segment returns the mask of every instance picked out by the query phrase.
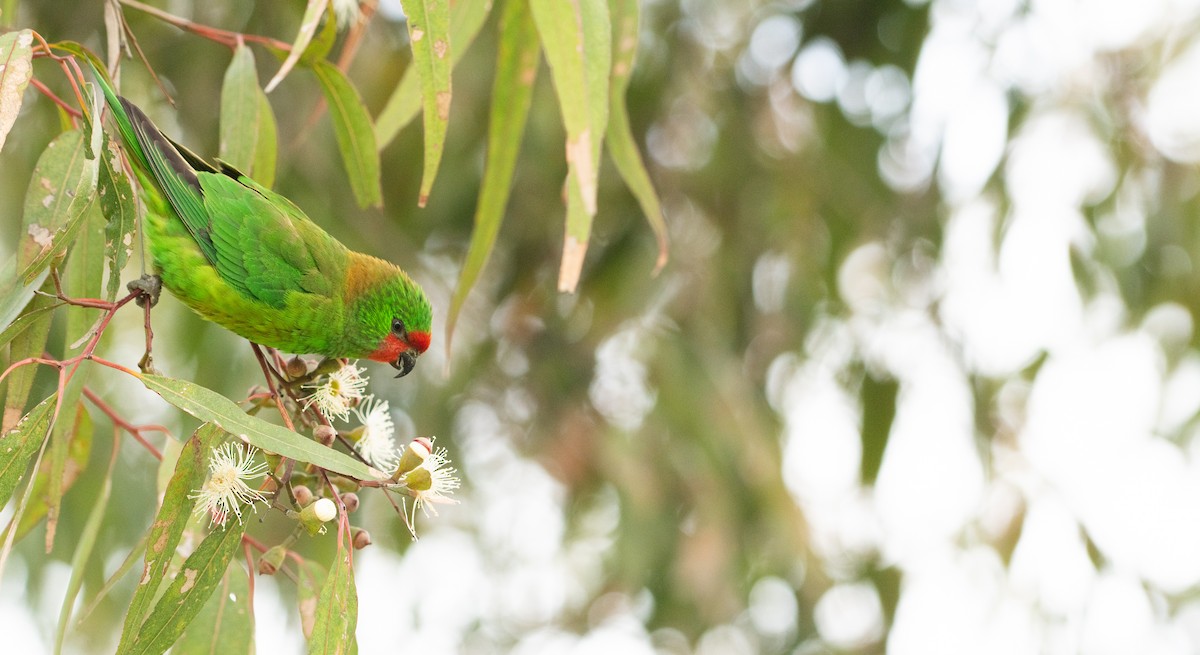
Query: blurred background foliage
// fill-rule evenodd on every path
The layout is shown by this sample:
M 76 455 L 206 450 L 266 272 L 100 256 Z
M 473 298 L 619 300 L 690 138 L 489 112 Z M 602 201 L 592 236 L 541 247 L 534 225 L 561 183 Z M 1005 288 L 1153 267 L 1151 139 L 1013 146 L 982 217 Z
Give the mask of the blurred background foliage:
M 1196 552 L 1194 430 L 1200 369 L 1192 349 L 1200 275 L 1190 262 L 1195 248 L 1197 97 L 1177 90 L 1196 78 L 1195 3 L 1054 2 L 649 0 L 643 4 L 640 51 L 628 98 L 632 124 L 666 211 L 671 262 L 655 277 L 656 243 L 635 201 L 606 160 L 601 173 L 600 206 L 578 294 L 555 291 L 562 237 L 563 129 L 544 63 L 500 239 L 458 325 L 451 358 L 437 341 L 413 376 L 397 381 L 379 374 L 372 389 L 401 410 L 399 437 L 436 433 L 466 477 L 460 504 L 425 522 L 415 544 L 380 498 L 365 503 L 376 544 L 358 558 L 363 651 L 492 652 L 822 653 L 1101 652 L 1194 652 L 1200 645 Z M 422 132 L 411 125 L 383 152 L 384 210 L 357 210 L 326 118 L 304 129 L 319 92 L 299 71 L 272 93 L 282 149 L 276 187 L 348 246 L 400 263 L 426 286 L 441 321 L 468 242 L 481 174 L 496 41 L 486 27 L 454 72 L 455 96 L 442 171 L 426 209 L 417 209 Z M 165 129 L 201 153 L 217 152 L 219 87 L 230 51 L 127 9 L 130 25 L 180 107 L 172 112 L 139 66 L 126 62 L 123 86 Z M 166 300 L 156 312 L 156 356 L 163 371 L 239 397 L 260 375 L 247 345 Z M 39 626 L 50 626 L 72 541 L 84 521 L 78 498 L 97 486 L 108 445 L 98 438 L 90 467 L 68 498 L 56 551 L 47 559 L 35 537 L 19 546 L 25 589 Z M 155 469 L 146 453 L 127 447 L 114 488 L 117 505 L 97 546 L 107 565 L 86 579 L 89 598 L 151 518 Z M 397 3 L 384 2 L 349 73 L 374 116 L 410 61 Z M 53 106 L 33 92 L 0 160 L 0 210 L 11 241 L 34 159 L 57 129 Z M 290 39 L 303 9 L 300 2 L 170 2 L 163 8 L 205 24 Z M 100 47 L 101 2 L 20 2 L 17 24 Z M 186 433 L 193 426 L 127 381 L 96 373 L 127 414 Z M 129 315 L 107 347 L 109 358 L 131 364 L 139 354 L 139 319 Z M 296 618 L 260 599 L 258 633 L 286 643 Z M 85 625 L 104 644 L 123 609 L 127 585 Z M 261 80 L 275 70 L 270 56 L 258 55 Z M 1142 447 L 1165 459 L 1142 462 Z M 21 573 L 4 580 L 12 595 Z

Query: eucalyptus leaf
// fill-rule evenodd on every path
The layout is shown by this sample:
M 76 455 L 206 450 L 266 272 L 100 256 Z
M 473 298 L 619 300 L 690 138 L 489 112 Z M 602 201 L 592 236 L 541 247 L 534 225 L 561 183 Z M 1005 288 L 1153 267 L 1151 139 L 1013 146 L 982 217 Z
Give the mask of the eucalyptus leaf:
M 337 67 L 325 61 L 317 61 L 312 67 L 329 106 L 336 139 L 351 186 L 357 201 L 361 207 L 382 206 L 382 193 L 379 156 L 376 147 L 374 130 L 369 116 L 356 89 Z
M 0 149 L 2 149 L 8 135 L 20 111 L 24 91 L 32 78 L 32 51 L 33 33 L 29 29 L 0 35 Z
M 451 69 L 450 11 L 448 0 L 412 0 L 404 4 L 413 56 L 413 63 L 420 80 L 423 104 L 424 146 L 424 165 L 418 204 L 424 207 L 440 165 L 448 124 L 452 96 Z
M 338 553 L 321 589 L 315 611 L 315 620 L 308 651 L 309 655 L 343 655 L 353 652 L 356 648 L 355 630 L 357 621 L 357 597 L 349 551 L 339 543 Z
M 361 480 L 382 480 L 388 478 L 385 474 L 348 456 L 280 426 L 272 424 L 245 413 L 234 403 L 220 394 L 194 383 L 154 375 L 145 374 L 138 376 L 146 387 L 163 397 L 166 401 L 201 420 L 211 422 L 255 447 L 301 462 L 310 463 L 333 472 Z
M 375 122 L 375 132 L 379 149 L 383 148 L 393 141 L 397 134 L 409 124 L 421 109 L 423 96 L 419 88 L 421 80 L 414 67 L 408 67 Z M 454 46 L 450 52 L 451 67 L 456 67 L 482 28 L 493 5 L 492 0 L 457 0 L 451 4 L 450 13 L 449 40 Z
M 273 186 L 276 166 L 277 130 L 274 114 L 264 92 L 259 85 L 253 53 L 249 47 L 243 44 L 237 47 L 224 77 L 221 93 L 219 150 L 221 158 L 266 187 Z
M 170 648 L 200 612 L 222 580 L 239 548 L 246 526 L 244 522 L 228 521 L 225 525 L 210 532 L 183 564 L 128 647 L 117 652 L 132 655 L 158 655 Z
M 17 423 L 12 429 L 0 436 L 0 506 L 6 504 L 11 497 L 14 489 L 29 467 L 29 461 L 38 450 L 48 435 L 57 403 L 57 394 L 52 394 L 36 406 Z
M 208 457 L 218 442 L 224 438 L 225 432 L 213 424 L 207 423 L 198 428 L 189 440 L 185 443 L 163 497 L 163 501 L 148 534 L 145 564 L 126 615 L 119 650 L 131 647 L 156 596 L 171 558 L 177 547 L 195 505 L 195 499 L 188 496 L 201 487 L 208 472 Z
M 448 350 L 461 308 L 484 267 L 494 246 L 510 193 L 514 170 L 530 107 L 533 87 L 539 61 L 539 40 L 527 3 L 522 0 L 506 2 L 501 19 L 495 81 L 493 85 L 491 113 L 489 122 L 487 156 L 484 167 L 484 175 L 475 214 L 471 241 L 450 305 L 446 326 L 446 341 Z

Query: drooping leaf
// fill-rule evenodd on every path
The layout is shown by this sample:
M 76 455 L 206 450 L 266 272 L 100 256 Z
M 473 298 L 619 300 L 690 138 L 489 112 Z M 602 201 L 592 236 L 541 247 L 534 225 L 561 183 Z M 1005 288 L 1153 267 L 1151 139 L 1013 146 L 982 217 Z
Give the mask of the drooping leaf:
M 33 35 L 31 30 L 27 29 L 0 35 L 0 149 L 2 149 L 7 137 L 19 113 L 24 91 L 32 76 L 31 60 Z
M 600 152 L 608 121 L 609 87 L 612 54 L 610 18 L 605 0 L 529 0 L 550 68 L 567 134 L 566 155 L 568 166 L 568 204 L 566 233 L 558 286 L 561 291 L 573 292 L 577 285 L 588 243 L 592 219 L 595 215 Z
M 413 56 L 413 65 L 420 80 L 423 102 L 424 148 L 424 166 L 418 204 L 423 207 L 426 203 L 441 161 L 448 124 L 452 94 L 451 79 L 451 66 L 450 13 L 448 0 L 410 0 L 404 3 Z
M 25 315 L 38 315 L 30 320 L 28 326 L 12 336 L 9 354 L 11 363 L 31 357 L 40 357 L 45 349 L 51 326 L 52 315 L 48 310 L 58 304 L 54 298 L 44 295 L 36 295 L 25 309 Z M 25 365 L 11 372 L 0 387 L 5 393 L 4 414 L 1 429 L 4 433 L 12 428 L 24 413 L 29 394 L 39 365 Z M 42 284 L 41 292 L 53 293 L 52 283 L 48 280 Z
M 172 649 L 172 655 L 251 655 L 255 652 L 254 625 L 248 575 L 240 564 L 234 563 L 229 566 L 218 587 Z
M 165 573 L 195 506 L 195 499 L 189 497 L 190 493 L 201 487 L 208 472 L 208 457 L 215 446 L 224 436 L 224 431 L 214 425 L 207 423 L 196 430 L 189 440 L 185 443 L 163 497 L 163 501 L 148 534 L 145 565 L 126 615 L 119 650 L 131 647 L 161 585 Z
M 22 282 L 30 284 L 53 258 L 63 253 L 73 238 L 96 195 L 98 172 L 98 158 L 88 158 L 89 143 L 81 132 L 74 130 L 58 135 L 47 147 L 37 162 L 25 199 L 24 210 L 25 231 L 21 234 L 18 251 Z
M 274 115 L 266 95 L 259 86 L 253 53 L 249 47 L 243 44 L 237 47 L 224 77 L 221 95 L 219 152 L 221 158 L 265 186 L 270 188 L 274 183 L 277 145 L 277 130 Z
M 110 302 L 115 299 L 121 287 L 120 274 L 134 249 L 133 240 L 137 219 L 138 205 L 133 186 L 123 168 L 117 146 L 111 141 L 107 141 L 101 164 L 98 186 L 98 194 L 101 210 L 107 221 L 104 234 L 105 240 L 105 257 L 109 263 L 109 278 L 106 290 L 106 297 Z
M 446 326 L 446 340 L 448 350 L 461 307 L 484 267 L 493 248 L 510 194 L 512 178 L 531 102 L 533 85 L 536 76 L 540 43 L 527 3 L 522 0 L 511 0 L 505 4 L 501 19 L 496 71 L 489 124 L 487 156 L 475 216 L 471 242 L 451 301 Z
M 378 148 L 382 149 L 392 142 L 399 132 L 410 123 L 420 110 L 423 96 L 419 89 L 421 78 L 411 66 L 405 71 L 382 111 L 376 119 L 375 131 Z M 492 7 L 492 0 L 457 0 L 451 4 L 449 34 L 451 43 L 455 45 L 450 52 L 451 67 L 455 67 L 472 44 L 483 25 Z
M 282 427 L 247 414 L 234 403 L 220 394 L 193 383 L 154 375 L 144 374 L 139 377 L 146 387 L 163 397 L 166 401 L 198 419 L 211 422 L 257 448 L 302 462 L 310 463 L 333 472 L 361 480 L 384 480 L 386 475 L 342 453 Z
M 49 274 L 48 269 L 43 271 L 29 284 L 25 284 L 17 277 L 17 259 L 14 255 L 0 269 L 0 326 L 8 326 L 19 316 L 33 298 L 37 289 L 41 286 Z
M 376 148 L 374 132 L 370 118 L 356 89 L 337 67 L 325 61 L 314 62 L 312 69 L 318 80 L 328 104 L 336 138 L 355 198 L 361 207 L 382 206 L 382 193 L 379 156 Z
M 297 598 L 302 630 L 306 639 L 311 639 L 315 623 L 319 597 L 327 573 L 316 561 L 305 559 L 298 567 Z
M 657 240 L 659 250 L 655 268 L 655 274 L 666 264 L 668 256 L 668 240 L 667 229 L 660 202 L 633 137 L 625 100 L 637 52 L 639 23 L 639 0 L 608 0 L 613 30 L 613 58 L 610 82 L 610 104 L 607 134 L 608 152 L 622 178 L 638 201 Z
M 24 475 L 29 466 L 29 461 L 38 450 L 48 435 L 57 401 L 57 394 L 53 394 L 41 402 L 28 413 L 10 430 L 0 436 L 0 508 L 9 501 L 16 486 Z
M 355 630 L 357 622 L 357 599 L 350 556 L 351 551 L 339 544 L 338 553 L 322 587 L 316 606 L 314 627 L 309 642 L 309 655 L 344 655 L 356 650 Z
M 316 31 L 321 19 L 325 14 L 329 4 L 329 0 L 308 0 L 306 10 L 302 18 L 301 23 L 289 54 L 276 74 L 267 85 L 265 90 L 268 94 L 273 90 L 299 61 Z
M 72 245 L 66 271 L 66 291 L 69 296 L 86 298 L 99 296 L 101 292 L 104 266 L 104 219 L 96 202 L 85 210 L 77 237 Z M 47 527 L 45 537 L 46 552 L 50 553 L 54 542 L 63 494 L 62 489 L 67 459 L 71 421 L 59 421 L 52 431 L 48 454 L 49 470 Z M 70 306 L 66 310 L 66 328 L 64 332 L 64 353 L 81 346 L 91 335 L 96 326 L 99 313 L 96 309 Z M 70 411 L 79 404 L 82 392 L 93 367 L 93 362 L 83 361 L 76 365 L 73 373 L 61 391 L 61 406 Z
M 862 485 L 872 485 L 876 480 L 890 436 L 891 429 L 896 413 L 899 382 L 891 377 L 876 377 L 867 372 L 863 379 L 860 394 L 863 410 L 861 435 L 862 449 L 862 457 L 860 467 L 860 477 Z
M 237 554 L 246 526 L 244 522 L 228 521 L 225 525 L 210 532 L 183 564 L 128 647 L 117 652 L 132 655 L 160 655 L 174 643 L 202 609 L 220 583 L 233 558 Z
M 77 596 L 82 586 L 88 563 L 95 545 L 111 493 L 112 479 L 118 451 L 115 444 L 107 471 L 100 484 L 100 488 L 94 495 L 95 500 L 76 545 L 71 564 L 71 573 L 60 614 L 55 643 L 55 652 L 60 654 Z M 86 416 L 86 411 L 82 411 L 82 415 Z
M 49 312 L 62 305 L 54 303 L 44 306 L 34 307 L 30 307 L 15 320 L 10 323 L 7 328 L 0 332 L 0 348 L 6 345 L 34 325 Z
M 129 552 L 126 557 L 113 573 L 109 577 L 101 588 L 80 613 L 76 622 L 77 626 L 85 622 L 91 614 L 119 582 L 133 567 L 137 561 L 141 560 L 141 556 L 145 549 L 148 540 L 149 530 L 147 530 Z
M 64 493 L 71 488 L 86 467 L 90 457 L 93 432 L 93 426 L 90 418 L 83 406 L 78 405 L 69 445 L 67 465 L 65 469 L 62 489 Z M 19 542 L 39 523 L 45 518 L 48 511 L 49 461 L 44 459 L 34 479 L 30 500 L 25 509 L 16 528 L 14 543 Z M 11 522 L 0 535 L 0 543 L 6 542 L 9 530 L 14 528 Z

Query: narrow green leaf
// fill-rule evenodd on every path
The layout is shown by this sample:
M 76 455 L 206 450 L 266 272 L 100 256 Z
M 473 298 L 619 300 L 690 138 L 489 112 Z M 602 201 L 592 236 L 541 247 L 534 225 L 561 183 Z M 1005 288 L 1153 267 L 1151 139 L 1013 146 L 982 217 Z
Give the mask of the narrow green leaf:
M 45 350 L 51 326 L 51 314 L 48 310 L 58 304 L 54 298 L 43 295 L 36 295 L 30 302 L 25 311 L 26 315 L 39 314 L 28 326 L 12 337 L 9 353 L 11 363 L 31 357 L 40 357 Z M 6 432 L 14 426 L 19 418 L 24 414 L 26 404 L 39 365 L 25 365 L 11 372 L 0 389 L 6 391 L 3 420 L 0 431 Z M 53 293 L 53 287 L 49 280 L 42 284 L 42 292 Z
M 29 461 L 38 450 L 48 435 L 57 401 L 57 394 L 53 394 L 36 406 L 11 429 L 0 438 L 0 507 L 7 503 L 17 485 L 29 467 Z
M 101 163 L 98 190 L 100 208 L 107 221 L 105 229 L 105 257 L 109 263 L 109 275 L 106 296 L 109 301 L 114 300 L 121 287 L 121 272 L 134 250 L 133 240 L 135 227 L 137 223 L 138 204 L 132 184 L 121 163 L 119 150 L 114 142 L 106 139 L 106 145 Z
M 386 147 L 404 127 L 408 125 L 420 110 L 423 97 L 418 87 L 421 81 L 414 68 L 410 67 L 405 71 L 382 111 L 376 119 L 375 132 L 379 149 Z M 457 0 L 451 3 L 449 33 L 451 42 L 454 46 L 450 52 L 451 67 L 456 67 L 479 33 L 492 7 L 492 0 Z
M 213 530 L 186 560 L 126 650 L 117 650 L 130 655 L 161 654 L 174 643 L 201 610 L 221 581 L 233 558 L 237 554 L 246 526 L 244 522 L 228 521 L 223 528 Z
M 19 253 L 23 271 L 20 278 L 28 285 L 50 263 L 51 259 L 62 254 L 73 238 L 96 195 L 98 168 L 98 159 L 86 157 L 90 144 L 85 141 L 81 132 L 73 130 L 59 135 L 47 147 L 37 162 L 25 199 L 24 212 L 25 231 L 20 235 Z
M 38 288 L 42 286 L 49 274 L 48 269 L 43 271 L 29 284 L 25 284 L 17 277 L 17 259 L 15 255 L 7 261 L 0 270 L 0 326 L 7 326 L 18 317 L 29 303 Z
M 31 64 L 33 33 L 27 29 L 0 35 L 0 149 L 2 149 L 7 136 L 16 120 L 22 103 L 23 93 L 31 78 L 32 72 Z
M 216 426 L 206 423 L 196 430 L 189 440 L 185 443 L 163 497 L 163 502 L 149 531 L 144 569 L 130 602 L 118 651 L 129 649 L 136 637 L 159 589 L 171 557 L 175 552 L 195 504 L 195 499 L 189 497 L 190 493 L 200 488 L 208 472 L 208 457 L 215 446 L 224 436 L 225 432 Z
M 531 102 L 533 85 L 536 77 L 540 44 L 527 2 L 521 0 L 511 0 L 505 4 L 501 19 L 496 72 L 492 95 L 492 102 L 484 176 L 476 209 L 471 242 L 451 301 L 446 327 L 446 342 L 449 350 L 453 333 L 462 305 L 484 267 L 493 248 L 510 194 L 513 173 Z
M 61 304 L 54 303 L 45 306 L 35 307 L 31 307 L 15 320 L 9 324 L 7 328 L 0 332 L 0 348 L 6 345 L 34 325 L 49 312 L 61 306 Z
M 60 654 L 77 596 L 82 586 L 88 563 L 95 545 L 111 493 L 112 479 L 118 452 L 116 444 L 114 445 L 107 472 L 101 481 L 100 488 L 95 495 L 95 500 L 76 545 L 71 564 L 71 574 L 61 610 L 55 641 L 55 652 Z M 81 413 L 86 417 L 86 410 Z
M 66 290 L 69 296 L 86 298 L 99 296 L 101 292 L 104 266 L 104 219 L 96 202 L 85 209 L 78 235 L 71 247 L 66 273 Z M 45 549 L 48 554 L 53 547 L 63 494 L 63 483 L 67 459 L 71 421 L 59 421 L 52 431 L 48 452 L 49 472 L 49 484 L 47 490 L 48 511 L 45 539 Z M 71 306 L 66 308 L 66 325 L 62 352 L 67 353 L 90 337 L 100 314 L 95 309 Z M 81 395 L 93 367 L 93 362 L 84 361 L 79 364 L 61 391 L 61 406 L 69 411 L 80 403 Z
M 448 0 L 411 0 L 404 3 L 413 56 L 413 63 L 421 83 L 423 104 L 424 146 L 424 166 L 418 204 L 424 207 L 441 161 L 448 124 L 452 94 L 451 81 L 451 45 L 449 28 L 450 14 Z
M 93 433 L 93 426 L 90 418 L 83 406 L 78 405 L 71 435 L 62 489 L 64 493 L 71 488 L 86 467 L 90 457 Z M 14 543 L 19 542 L 39 523 L 46 517 L 49 505 L 48 494 L 50 464 L 49 460 L 43 460 L 34 479 L 30 499 L 16 527 Z M 0 543 L 7 541 L 8 532 L 14 528 L 11 521 L 0 535 Z
M 237 47 L 224 77 L 221 95 L 219 157 L 265 186 L 272 187 L 275 175 L 277 131 L 274 115 L 266 95 L 259 86 L 253 53 L 249 47 L 243 44 Z
M 339 542 L 338 553 L 321 589 L 315 612 L 315 621 L 308 649 L 309 655 L 344 655 L 356 649 L 355 631 L 357 620 L 357 597 L 354 582 L 350 551 Z
M 330 0 L 308 0 L 305 13 L 290 52 L 279 70 L 266 86 L 266 92 L 270 93 L 299 61 L 316 31 L 322 17 L 325 13 Z
M 577 285 L 588 243 L 592 219 L 595 215 L 600 152 L 608 121 L 609 83 L 612 55 L 610 18 L 605 0 L 529 0 L 554 82 L 567 135 L 566 156 L 568 167 L 568 212 L 559 285 L 560 291 L 573 292 Z M 570 200 L 573 193 L 579 194 L 574 200 Z
M 114 571 L 80 614 L 76 623 L 77 627 L 86 621 L 99 605 L 126 574 L 132 569 L 136 562 L 140 560 L 148 541 L 149 529 L 140 538 L 115 571 Z
M 297 598 L 302 630 L 306 640 L 311 638 L 313 633 L 319 596 L 327 573 L 322 566 L 315 561 L 306 559 L 302 561 L 298 567 Z
M 324 13 L 324 18 L 321 24 L 320 30 L 313 38 L 302 54 L 300 60 L 303 64 L 312 65 L 315 61 L 326 59 L 336 41 L 338 30 L 337 21 L 332 7 Z
M 352 84 L 338 68 L 326 61 L 317 61 L 311 69 L 317 77 L 329 106 L 336 138 L 355 198 L 361 207 L 382 206 L 382 193 L 379 156 L 376 148 L 374 132 L 370 118 L 357 91 Z
M 626 103 L 626 95 L 636 56 L 639 30 L 639 0 L 608 0 L 613 28 L 613 58 L 611 79 L 609 119 L 607 133 L 608 151 L 618 171 L 638 201 L 657 240 L 659 250 L 654 273 L 662 269 L 668 258 L 668 233 L 660 201 L 648 174 L 632 133 Z
M 868 372 L 863 378 L 860 394 L 863 410 L 861 433 L 862 453 L 860 467 L 860 481 L 865 486 L 874 485 L 886 450 L 895 416 L 900 385 L 898 380 L 885 376 L 877 378 Z
M 215 592 L 188 627 L 172 649 L 172 655 L 251 655 L 255 652 L 254 626 L 248 574 L 240 564 L 234 563 L 229 566 Z
M 146 387 L 163 397 L 166 401 L 198 419 L 211 422 L 257 448 L 302 462 L 310 463 L 333 472 L 361 480 L 386 480 L 385 474 L 346 455 L 287 429 L 247 414 L 234 403 L 220 394 L 193 383 L 154 375 L 144 374 L 139 376 Z

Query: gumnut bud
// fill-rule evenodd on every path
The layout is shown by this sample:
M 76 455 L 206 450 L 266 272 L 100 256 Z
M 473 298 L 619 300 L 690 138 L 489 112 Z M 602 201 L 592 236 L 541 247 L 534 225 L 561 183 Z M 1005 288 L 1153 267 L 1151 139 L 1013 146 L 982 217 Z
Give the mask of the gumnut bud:
M 297 504 L 301 507 L 309 506 L 313 499 L 313 492 L 306 486 L 301 485 L 293 487 L 293 495 Z
M 352 528 L 352 542 L 354 549 L 361 550 L 372 543 L 372 540 L 369 532 L 364 529 L 358 528 Z
M 345 507 L 346 513 L 352 513 L 356 511 L 359 505 L 360 500 L 357 494 L 353 492 L 349 492 L 341 495 L 341 499 Z
M 319 425 L 314 430 L 313 434 L 316 441 L 326 446 L 331 446 L 336 438 L 337 432 L 335 429 L 327 425 Z
M 399 480 L 407 473 L 416 469 L 429 457 L 432 452 L 432 442 L 428 439 L 424 437 L 418 437 L 410 442 L 404 449 L 397 468 L 392 477 L 393 480 Z
M 299 515 L 300 521 L 312 536 L 325 531 L 324 523 L 335 518 L 337 514 L 337 508 L 333 501 L 326 498 L 320 498 L 303 509 Z
M 281 545 L 277 545 L 268 550 L 260 557 L 257 569 L 260 575 L 273 575 L 280 567 L 287 553 L 287 549 Z
M 286 362 L 286 373 L 289 378 L 294 380 L 300 378 L 308 373 L 308 365 L 306 361 L 299 356 L 295 356 Z

